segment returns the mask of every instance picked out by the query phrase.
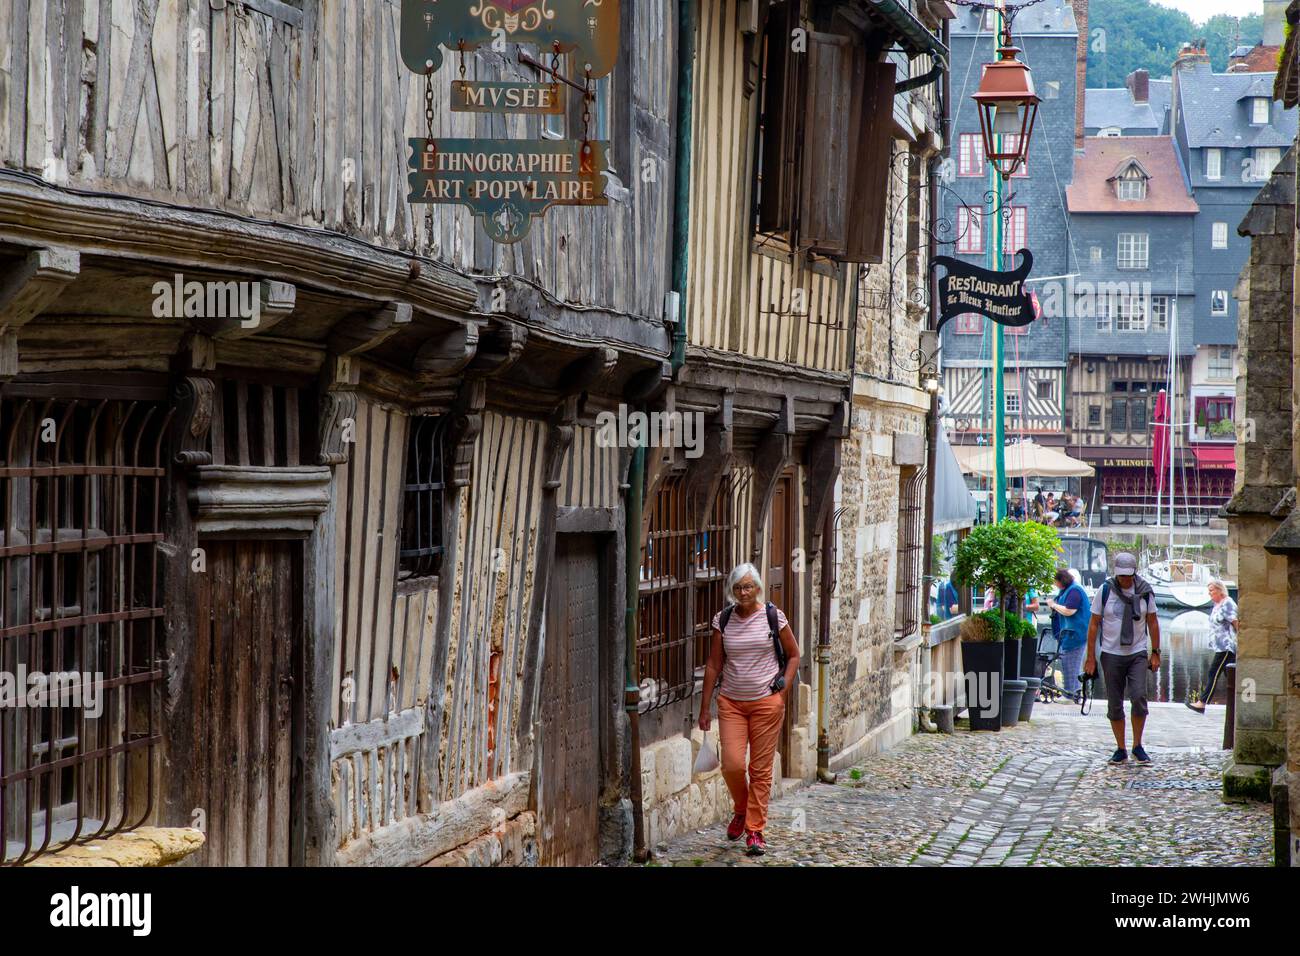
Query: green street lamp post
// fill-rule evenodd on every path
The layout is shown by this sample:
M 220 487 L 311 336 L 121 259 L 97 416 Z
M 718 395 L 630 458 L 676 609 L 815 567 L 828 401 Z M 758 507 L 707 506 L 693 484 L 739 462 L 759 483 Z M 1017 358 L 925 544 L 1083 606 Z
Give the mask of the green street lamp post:
M 989 222 L 989 241 L 986 251 L 986 262 L 992 271 L 1001 271 L 1003 255 L 1003 208 L 1005 183 L 1025 161 L 1039 102 L 1028 66 L 1016 59 L 1017 49 L 1012 43 L 1010 22 L 1001 0 L 997 1 L 996 21 L 1001 43 L 998 60 L 985 66 L 979 89 L 972 97 L 977 105 L 985 157 L 990 166 L 990 190 L 991 208 L 985 217 Z M 991 330 L 991 373 L 993 377 L 993 441 L 995 453 L 994 519 L 999 522 L 1006 514 L 1004 352 L 1003 326 L 995 321 Z

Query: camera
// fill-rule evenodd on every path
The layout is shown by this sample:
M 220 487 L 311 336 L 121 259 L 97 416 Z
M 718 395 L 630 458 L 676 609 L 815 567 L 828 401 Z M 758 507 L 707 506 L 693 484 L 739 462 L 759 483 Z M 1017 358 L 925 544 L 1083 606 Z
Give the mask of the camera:
M 785 688 L 785 679 L 783 674 L 779 674 L 773 681 L 770 686 L 771 693 L 777 693 L 781 691 Z

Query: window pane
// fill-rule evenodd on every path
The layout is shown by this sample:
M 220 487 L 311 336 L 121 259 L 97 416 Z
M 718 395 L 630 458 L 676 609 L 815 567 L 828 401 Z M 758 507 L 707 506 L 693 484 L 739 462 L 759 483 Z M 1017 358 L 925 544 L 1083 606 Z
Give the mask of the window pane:
M 1127 399 L 1112 399 L 1111 414 L 1111 430 L 1114 432 L 1123 432 L 1127 430 Z
M 1221 151 L 1217 148 L 1208 148 L 1205 154 L 1205 174 L 1207 179 L 1219 179 L 1221 176 Z

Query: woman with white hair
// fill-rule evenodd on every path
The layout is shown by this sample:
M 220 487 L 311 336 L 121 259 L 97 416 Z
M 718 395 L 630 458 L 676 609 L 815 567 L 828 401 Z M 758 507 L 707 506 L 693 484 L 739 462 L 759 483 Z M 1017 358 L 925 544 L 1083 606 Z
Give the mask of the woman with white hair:
M 1237 649 L 1238 611 L 1236 603 L 1229 595 L 1222 581 L 1215 579 L 1206 585 L 1214 605 L 1209 616 L 1211 629 L 1210 644 L 1215 653 L 1206 682 L 1196 701 L 1187 701 L 1186 706 L 1202 715 L 1213 694 L 1219 678 L 1227 664 L 1235 662 L 1235 654 Z
M 727 829 L 727 838 L 734 841 L 747 833 L 747 853 L 756 856 L 765 853 L 764 829 L 772 783 L 774 758 L 785 716 L 786 697 L 799 667 L 799 649 L 784 613 L 763 599 L 763 583 L 757 568 L 749 562 L 736 566 L 727 579 L 730 604 L 713 617 L 709 654 L 705 669 L 699 727 L 708 732 L 713 691 L 721 676 L 718 704 L 719 731 L 722 753 L 722 774 L 733 799 L 734 815 Z M 746 783 L 745 749 L 749 751 L 748 779 Z

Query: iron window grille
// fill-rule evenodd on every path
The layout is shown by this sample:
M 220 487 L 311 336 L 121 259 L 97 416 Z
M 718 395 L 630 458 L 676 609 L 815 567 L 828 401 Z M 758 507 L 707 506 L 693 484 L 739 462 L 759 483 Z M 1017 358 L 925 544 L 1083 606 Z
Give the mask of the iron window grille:
M 689 527 L 685 484 L 682 476 L 670 476 L 664 479 L 649 505 L 649 529 L 644 545 L 639 583 L 638 677 L 641 689 L 641 710 L 652 710 L 692 696 L 694 688 L 694 628 L 689 606 L 694 588 L 693 562 L 696 535 Z
M 152 816 L 156 798 L 155 749 L 160 740 L 161 634 L 163 612 L 162 563 L 159 552 L 168 491 L 164 444 L 170 414 L 159 403 L 144 400 L 31 397 L 0 400 L 0 672 L 25 677 L 25 706 L 0 706 L 0 864 L 22 864 L 40 855 L 138 827 Z M 59 675 L 57 696 L 32 696 L 32 674 Z
M 443 542 L 443 507 L 446 488 L 445 449 L 446 416 L 421 416 L 410 418 L 403 490 L 403 513 L 399 559 L 399 579 L 433 576 L 439 572 L 445 549 Z
M 694 596 L 695 642 L 694 664 L 697 669 L 702 668 L 707 660 L 713 615 L 728 604 L 726 580 L 736 562 L 735 545 L 736 530 L 732 478 L 730 472 L 722 480 L 705 525 L 694 537 L 693 547 L 695 592 Z
M 896 637 L 907 638 L 917 630 L 920 608 L 920 588 L 923 554 L 925 468 L 904 469 L 899 476 L 899 494 L 895 623 Z

